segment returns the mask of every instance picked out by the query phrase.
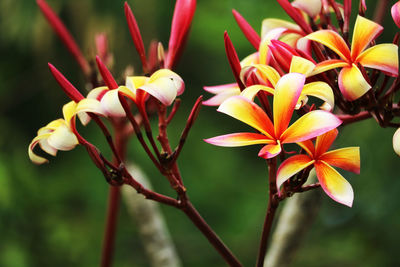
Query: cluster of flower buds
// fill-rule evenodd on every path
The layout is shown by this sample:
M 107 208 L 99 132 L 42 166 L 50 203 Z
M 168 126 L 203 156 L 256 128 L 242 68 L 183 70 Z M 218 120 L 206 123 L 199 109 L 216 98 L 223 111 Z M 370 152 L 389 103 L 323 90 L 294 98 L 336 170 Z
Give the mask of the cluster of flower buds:
M 393 43 L 376 44 L 376 39 L 383 30 L 382 26 L 364 17 L 366 6 L 365 1 L 360 1 L 359 11 L 353 29 L 353 36 L 350 43 L 349 33 L 351 1 L 344 1 L 342 5 L 334 1 L 320 0 L 296 0 L 291 3 L 286 0 L 276 0 L 296 23 L 272 18 L 263 19 L 261 37 L 237 11 L 233 9 L 233 14 L 239 26 L 256 51 L 240 62 L 229 36 L 225 31 L 225 48 L 236 82 L 231 84 L 205 87 L 204 89 L 216 95 L 203 103 L 207 105 L 218 106 L 218 110 L 253 127 L 258 132 L 248 133 L 234 133 L 204 140 L 218 146 L 242 146 L 258 144 L 264 144 L 258 155 L 263 158 L 270 159 L 280 154 L 281 163 L 276 176 L 276 195 L 280 197 L 304 190 L 302 186 L 306 181 L 311 168 L 315 167 L 320 186 L 335 201 L 351 207 L 353 200 L 353 191 L 350 185 L 332 166 L 357 173 L 360 173 L 360 156 L 358 147 L 344 148 L 327 152 L 338 134 L 337 127 L 353 122 L 372 117 L 383 127 L 400 127 L 393 119 L 400 117 L 400 103 L 394 103 L 394 95 L 400 88 L 398 80 L 398 33 L 395 37 Z M 300 149 L 298 154 L 285 159 L 287 155 L 295 153 L 284 151 L 283 144 L 296 143 Z M 395 151 L 400 155 L 400 129 L 394 136 L 393 143 Z M 393 17 L 396 23 L 400 22 L 399 2 L 392 7 Z M 307 104 L 310 96 L 323 101 L 316 111 L 316 104 Z M 289 125 L 295 109 L 299 117 L 294 123 Z M 332 13 L 336 16 L 337 24 L 331 20 Z M 254 102 L 257 96 L 260 106 Z
M 180 104 L 175 98 L 184 92 L 185 87 L 183 79 L 177 74 L 171 70 L 176 64 L 185 45 L 196 5 L 196 0 L 176 0 L 168 48 L 165 52 L 161 43 L 152 42 L 147 56 L 136 20 L 129 5 L 125 3 L 125 13 L 132 39 L 141 61 L 144 75 L 138 76 L 128 76 L 124 78 L 126 84 L 120 85 L 106 66 L 112 63 L 112 54 L 108 52 L 107 38 L 105 34 L 96 35 L 95 42 L 98 54 L 95 59 L 97 70 L 86 59 L 73 38 L 59 18 L 47 4 L 44 0 L 37 0 L 38 5 L 52 27 L 77 62 L 92 87 L 85 98 L 53 65 L 49 64 L 50 71 L 60 86 L 72 101 L 63 107 L 64 118 L 53 121 L 38 131 L 38 135 L 32 140 L 28 150 L 30 159 L 37 164 L 42 164 L 49 161 L 33 152 L 37 144 L 48 154 L 55 156 L 58 150 L 71 150 L 79 144 L 85 147 L 95 164 L 103 173 L 110 183 L 115 176 L 124 176 L 131 178 L 124 167 L 123 152 L 126 148 L 115 146 L 116 139 L 126 139 L 130 134 L 134 133 L 150 158 L 156 166 L 170 181 L 172 186 L 180 192 L 184 192 L 184 188 L 176 168 L 175 163 L 189 130 L 197 116 L 202 99 L 201 97 L 196 102 L 190 115 L 178 146 L 175 150 L 171 149 L 166 132 L 167 126 L 174 116 Z M 79 134 L 76 125 L 77 116 L 83 126 L 87 125 L 92 119 L 96 122 L 104 134 L 113 153 L 113 162 L 104 158 L 98 149 Z M 149 116 L 153 114 L 155 108 L 159 117 L 159 133 L 158 137 L 161 147 L 161 152 L 153 137 Z M 114 133 L 119 136 L 113 138 L 102 119 L 109 120 L 114 129 Z M 161 197 L 161 202 L 168 202 L 176 206 L 179 201 Z M 144 126 L 148 140 L 143 139 L 141 126 Z M 142 192 L 144 190 L 140 185 L 134 184 L 135 188 Z M 147 197 L 154 198 L 154 192 L 148 193 Z M 174 104 L 168 115 L 166 108 Z M 125 183 L 136 183 L 131 179 L 127 179 Z M 135 106 L 136 114 L 132 113 Z M 148 142 L 153 150 L 148 147 Z

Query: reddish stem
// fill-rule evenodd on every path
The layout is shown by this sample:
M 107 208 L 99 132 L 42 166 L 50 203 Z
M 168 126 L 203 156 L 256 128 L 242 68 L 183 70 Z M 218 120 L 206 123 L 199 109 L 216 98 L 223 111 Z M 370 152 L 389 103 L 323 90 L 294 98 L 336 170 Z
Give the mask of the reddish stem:
M 238 267 L 242 266 L 238 260 L 232 253 L 225 245 L 222 241 L 210 227 L 193 206 L 188 200 L 182 208 L 182 210 L 194 224 L 203 234 L 213 246 L 225 260 L 229 265 L 234 267 Z
M 273 222 L 279 203 L 279 199 L 274 196 L 277 194 L 276 182 L 277 160 L 275 156 L 274 158 L 270 159 L 268 163 L 269 169 L 269 198 L 267 210 L 262 232 L 257 261 L 256 267 L 263 267 L 265 255 L 266 255 L 267 245 Z
M 118 217 L 118 213 L 120 204 L 120 186 L 110 186 L 109 191 L 108 205 L 106 219 L 106 225 L 104 235 L 103 247 L 102 251 L 101 266 L 103 267 L 107 267 L 111 266 L 114 251 Z M 115 139 L 116 149 L 118 154 L 120 158 L 124 159 L 125 157 L 127 137 L 123 135 L 123 131 L 120 129 L 124 126 L 121 122 L 119 123 L 115 123 L 114 126 L 116 135 Z M 113 160 L 113 164 L 118 164 L 120 161 L 120 159 L 114 156 Z

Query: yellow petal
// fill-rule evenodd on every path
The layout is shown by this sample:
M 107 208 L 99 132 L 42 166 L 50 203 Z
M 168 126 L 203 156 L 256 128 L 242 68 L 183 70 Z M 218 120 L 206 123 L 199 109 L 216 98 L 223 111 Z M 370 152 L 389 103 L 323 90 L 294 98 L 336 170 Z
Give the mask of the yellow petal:
M 334 150 L 327 152 L 322 155 L 321 155 L 320 159 L 329 164 L 336 167 L 359 174 L 360 172 L 360 151 L 359 147 L 348 147 L 346 148 L 345 148 Z
M 341 57 L 343 60 L 350 61 L 350 51 L 346 43 L 341 36 L 337 33 L 331 30 L 319 30 L 321 31 L 313 32 L 305 37 L 309 39 L 320 43 L 328 47 Z
M 78 103 L 76 107 L 75 112 L 79 117 L 83 125 L 88 125 L 86 124 L 90 121 L 90 117 L 87 114 L 87 112 L 96 114 L 102 116 L 106 116 L 106 112 L 105 111 L 102 107 L 101 102 L 95 99 L 93 99 L 85 98 Z
M 252 54 L 251 54 L 243 59 L 244 60 L 240 61 L 240 64 L 242 68 L 248 66 L 252 65 L 253 64 L 258 64 L 259 62 L 259 54 L 260 53 L 256 52 Z
M 320 110 L 316 110 L 307 113 L 301 117 L 294 123 L 282 134 L 281 139 L 282 143 L 296 143 L 304 141 L 313 138 L 331 130 L 337 127 L 343 122 L 331 113 L 326 111 Z
M 317 176 L 320 183 L 322 187 L 326 194 L 336 201 L 347 206 L 351 207 L 353 202 L 354 196 L 353 190 L 351 186 L 348 182 L 343 176 L 330 166 L 326 163 L 322 161 L 317 161 L 314 166 L 315 166 Z
M 292 73 L 299 73 L 303 74 L 307 77 L 311 74 L 314 69 L 316 65 L 312 62 L 304 58 L 296 56 L 293 56 L 292 59 L 289 72 Z
M 334 96 L 332 88 L 326 83 L 324 82 L 313 82 L 305 85 L 301 94 L 303 95 L 312 96 L 316 97 L 324 101 L 325 101 L 329 108 L 329 110 L 332 110 L 334 106 Z
M 332 69 L 344 67 L 349 66 L 349 63 L 345 62 L 347 61 L 332 59 L 334 60 L 328 60 L 321 62 L 317 64 L 312 72 L 309 76 L 313 76 L 324 72 Z
M 266 34 L 266 35 L 262 37 L 260 44 L 259 51 L 259 63 L 264 65 L 269 63 L 270 58 L 271 54 L 269 50 L 269 46 L 271 42 L 271 40 L 276 40 L 288 29 L 284 28 L 275 28 L 277 29 L 273 29 L 267 33 Z
M 125 86 L 119 86 L 118 89 L 118 91 L 129 98 L 133 101 L 136 101 L 136 89 L 134 93 L 130 88 L 129 88 Z
M 358 14 L 354 28 L 351 49 L 351 57 L 354 62 L 358 56 L 369 44 L 373 40 L 383 31 L 383 27 L 378 24 L 359 15 Z
M 364 95 L 371 87 L 365 79 L 363 75 L 356 65 L 352 63 L 352 67 L 345 67 L 341 70 L 339 74 L 338 79 L 339 88 L 344 97 L 348 100 L 352 101 L 357 99 Z
M 314 160 L 307 156 L 308 155 L 301 154 L 300 155 L 296 155 L 289 158 L 282 162 L 277 172 L 277 177 L 276 182 L 278 190 L 279 191 L 280 186 L 287 180 L 302 170 L 314 163 Z
M 222 103 L 218 109 L 218 111 L 226 114 L 249 125 L 258 130 L 262 133 L 268 137 L 268 139 L 273 139 L 274 132 L 272 123 L 269 118 L 261 108 L 254 103 L 247 99 L 241 96 L 233 96 Z
M 293 31 L 302 32 L 300 28 L 297 24 L 280 19 L 268 18 L 269 19 L 265 19 L 262 21 L 262 25 L 261 36 L 262 38 L 268 33 L 272 30 L 278 28 L 283 28 L 288 29 Z
M 244 89 L 240 94 L 242 96 L 250 100 L 251 101 L 253 101 L 258 92 L 263 91 L 268 92 L 268 93 L 273 95 L 274 93 L 274 89 L 271 88 L 266 86 L 260 85 L 254 85 Z
M 275 92 L 273 102 L 273 112 L 275 135 L 278 139 L 281 135 L 287 128 L 289 124 L 294 110 L 304 85 L 305 80 L 305 76 L 301 74 L 297 73 L 290 73 L 283 76 L 278 82 L 275 88 Z
M 67 124 L 69 125 L 71 120 L 75 115 L 75 112 L 77 104 L 73 101 L 70 102 L 64 105 L 62 111 L 63 109 L 63 116 Z
M 281 145 L 278 140 L 278 143 L 276 144 L 269 144 L 265 146 L 259 151 L 258 156 L 263 158 L 265 159 L 269 159 L 274 157 L 278 155 L 281 151 L 282 150 Z
M 380 44 L 372 47 L 366 50 L 357 57 L 357 62 L 359 62 L 365 67 L 377 69 L 383 71 L 389 75 L 397 77 L 398 75 L 399 62 L 398 61 L 398 46 L 394 44 Z
M 30 160 L 34 163 L 39 165 L 40 164 L 47 163 L 48 161 L 48 160 L 35 154 L 33 151 L 33 150 L 35 147 L 41 140 L 46 139 L 52 134 L 47 134 L 39 135 L 34 138 L 30 144 L 28 148 L 28 153 Z
M 304 141 L 297 143 L 301 148 L 305 150 L 308 155 L 313 158 L 314 158 L 315 154 L 315 148 L 313 142 L 311 140 L 308 140 Z
M 316 138 L 315 151 L 316 149 L 315 156 L 316 157 L 318 157 L 325 153 L 331 146 L 336 138 L 338 134 L 338 130 L 336 129 L 334 129 L 321 135 Z
M 242 68 L 240 75 L 243 82 L 244 80 L 244 75 L 252 68 L 256 68 L 261 75 L 262 79 L 271 83 L 274 88 L 281 77 L 278 72 L 273 68 L 267 65 L 257 64 L 253 64 L 253 65 Z
M 142 86 L 148 82 L 149 78 L 150 77 L 142 76 L 128 76 L 127 78 L 126 76 L 126 81 L 125 85 L 130 89 L 133 94 L 135 94 L 137 87 L 138 89 L 141 85 Z

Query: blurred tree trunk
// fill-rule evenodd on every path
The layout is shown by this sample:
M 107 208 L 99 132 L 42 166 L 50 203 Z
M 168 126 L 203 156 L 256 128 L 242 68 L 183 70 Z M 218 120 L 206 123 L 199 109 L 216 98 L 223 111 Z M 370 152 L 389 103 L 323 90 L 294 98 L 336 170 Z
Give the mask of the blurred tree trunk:
M 322 189 L 318 188 L 307 192 L 295 194 L 294 196 L 285 200 L 285 204 L 277 221 L 275 230 L 272 236 L 271 242 L 264 262 L 264 267 L 285 267 L 290 265 L 298 250 L 308 230 L 313 223 L 317 215 L 321 203 Z M 315 171 L 312 171 L 308 180 L 311 183 L 315 182 L 316 178 Z
M 163 216 L 160 210 L 158 203 L 144 198 L 143 195 L 139 194 L 132 188 L 127 186 L 123 186 L 122 191 L 123 197 L 129 213 L 138 225 L 139 234 L 141 239 L 151 266 L 156 267 L 178 267 L 182 265 L 176 251 L 175 247 L 172 241 Z M 144 186 L 151 190 L 151 186 L 148 180 L 138 167 L 131 165 L 128 169 L 134 178 Z

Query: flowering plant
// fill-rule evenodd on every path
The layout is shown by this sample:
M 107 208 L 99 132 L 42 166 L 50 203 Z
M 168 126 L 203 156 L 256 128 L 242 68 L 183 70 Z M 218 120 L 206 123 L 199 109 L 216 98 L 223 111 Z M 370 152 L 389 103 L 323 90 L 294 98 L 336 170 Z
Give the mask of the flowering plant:
M 400 115 L 400 103 L 395 103 L 396 95 L 400 88 L 398 58 L 398 33 L 394 37 L 393 43 L 376 44 L 376 39 L 383 29 L 379 24 L 365 17 L 366 3 L 361 1 L 350 42 L 349 38 L 352 1 L 346 0 L 342 4 L 329 0 L 276 0 L 294 22 L 268 18 L 263 21 L 261 37 L 235 9 L 233 15 L 244 34 L 256 51 L 240 62 L 228 32 L 224 33 L 225 50 L 235 81 L 230 84 L 204 87 L 205 90 L 216 95 L 206 101 L 200 96 L 194 104 L 175 149 L 168 138 L 167 129 L 179 109 L 180 101 L 177 97 L 184 93 L 185 83 L 181 76 L 173 71 L 186 43 L 196 6 L 196 0 L 177 0 L 175 7 L 167 51 L 161 43 L 152 43 L 147 54 L 137 22 L 129 5 L 125 3 L 125 14 L 132 39 L 142 64 L 142 74 L 128 75 L 121 82 L 114 77 L 109 69 L 112 57 L 107 48 L 107 39 L 103 36 L 96 37 L 97 55 L 94 60 L 97 70 L 87 60 L 64 25 L 44 0 L 37 0 L 38 5 L 54 30 L 74 57 L 93 88 L 85 98 L 54 65 L 49 64 L 50 71 L 71 101 L 63 107 L 63 119 L 55 120 L 40 129 L 28 148 L 29 157 L 35 164 L 42 164 L 49 161 L 33 151 L 38 144 L 45 153 L 55 156 L 58 150 L 70 150 L 79 145 L 85 147 L 91 159 L 110 185 L 110 206 L 102 253 L 102 266 L 110 266 L 115 229 L 115 211 L 121 185 L 131 186 L 146 198 L 181 210 L 202 233 L 230 266 L 241 266 L 240 261 L 209 226 L 191 203 L 178 166 L 178 160 L 189 133 L 199 113 L 201 105 L 218 106 L 217 110 L 252 127 L 252 132 L 235 133 L 204 139 L 208 143 L 219 146 L 235 147 L 262 144 L 258 156 L 266 160 L 268 167 L 268 205 L 258 252 L 257 266 L 263 266 L 269 237 L 276 212 L 281 202 L 294 194 L 321 188 L 333 200 L 350 207 L 353 203 L 354 193 L 350 184 L 334 167 L 360 174 L 360 149 L 356 147 L 329 150 L 343 126 L 373 117 L 379 126 L 399 128 L 393 136 L 393 148 L 400 156 L 400 125 L 396 120 Z M 135 136 L 158 171 L 167 179 L 177 198 L 162 194 L 145 187 L 127 169 L 126 145 L 130 136 Z M 84 138 L 77 129 L 76 116 L 84 127 L 93 120 L 104 135 L 112 153 L 112 159 L 107 159 L 96 146 Z M 400 25 L 399 2 L 392 7 L 392 17 Z M 317 183 L 307 184 L 312 168 L 316 171 Z M 154 128 L 150 120 L 158 117 L 157 142 L 154 136 Z M 104 122 L 108 121 L 113 129 L 113 135 Z M 318 98 L 314 104 L 308 98 Z

